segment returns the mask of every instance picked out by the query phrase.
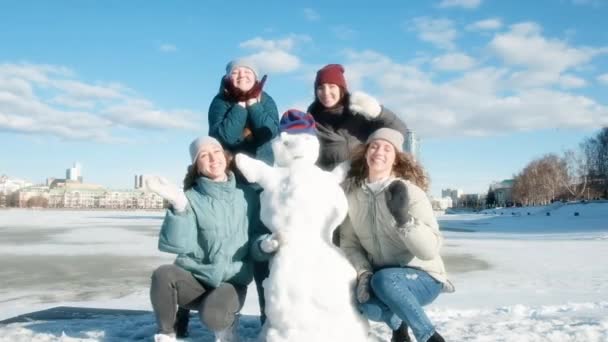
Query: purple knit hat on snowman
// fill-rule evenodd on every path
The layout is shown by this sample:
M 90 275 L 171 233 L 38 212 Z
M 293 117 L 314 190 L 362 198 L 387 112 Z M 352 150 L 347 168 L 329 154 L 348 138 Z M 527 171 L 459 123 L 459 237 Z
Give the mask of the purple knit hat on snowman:
M 291 134 L 295 134 L 304 133 L 309 134 L 316 135 L 316 124 L 314 119 L 311 114 L 300 111 L 296 109 L 290 109 L 283 113 L 280 122 L 280 131 L 285 132 Z

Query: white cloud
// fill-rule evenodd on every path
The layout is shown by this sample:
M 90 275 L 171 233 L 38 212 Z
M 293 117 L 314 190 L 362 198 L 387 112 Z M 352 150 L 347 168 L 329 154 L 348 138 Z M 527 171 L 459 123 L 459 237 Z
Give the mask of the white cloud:
M 310 8 L 306 8 L 303 10 L 305 18 L 310 21 L 316 21 L 320 20 L 320 16 L 314 9 Z
M 193 122 L 195 122 L 197 114 L 187 110 L 170 110 L 164 111 L 157 108 L 149 101 L 141 99 L 129 99 L 129 100 L 113 106 L 109 106 L 103 110 L 104 116 L 111 119 L 115 123 L 128 127 L 132 127 L 156 129 L 167 129 L 171 128 L 180 129 L 192 129 Z
M 177 47 L 176 46 L 171 44 L 168 44 L 164 43 L 166 44 L 162 44 L 159 46 L 159 50 L 162 52 L 173 52 L 177 51 Z
M 459 7 L 467 9 L 473 9 L 479 7 L 482 1 L 480 0 L 443 0 L 439 3 L 438 7 L 443 8 L 455 7 Z
M 529 88 L 521 87 L 512 80 L 512 71 L 506 67 L 478 67 L 469 71 L 458 77 L 442 81 L 434 80 L 434 73 L 427 73 L 413 65 L 397 63 L 385 55 L 372 51 L 348 52 L 346 66 L 349 76 L 354 74 L 358 85 L 363 85 L 378 90 L 377 95 L 381 102 L 401 116 L 408 125 L 423 137 L 438 136 L 489 135 L 529 130 L 552 128 L 587 128 L 608 125 L 608 107 L 588 97 L 548 88 Z M 559 85 L 567 87 L 577 87 L 583 85 L 585 81 L 566 73 L 557 79 Z
M 502 22 L 500 19 L 496 18 L 492 18 L 488 19 L 477 21 L 469 25 L 467 25 L 466 29 L 472 31 L 473 31 L 496 30 L 501 28 L 502 26 Z
M 291 72 L 299 68 L 301 64 L 300 59 L 295 55 L 290 52 L 300 43 L 311 41 L 311 37 L 304 35 L 291 35 L 285 38 L 274 40 L 264 39 L 260 37 L 256 37 L 247 41 L 240 43 L 240 47 L 259 51 L 246 56 L 262 73 L 270 72 L 281 73 Z
M 247 58 L 255 65 L 264 72 L 284 73 L 291 72 L 298 69 L 301 64 L 300 59 L 296 56 L 282 50 L 266 50 L 247 56 Z
M 417 31 L 419 39 L 429 42 L 440 48 L 447 49 L 454 49 L 454 41 L 457 36 L 457 32 L 453 25 L 452 21 L 445 19 L 434 19 L 426 17 L 418 17 L 413 20 L 414 29 Z
M 579 88 L 583 87 L 587 85 L 587 82 L 583 79 L 573 75 L 567 74 L 562 74 L 559 79 L 559 83 L 562 88 Z
M 461 53 L 450 53 L 434 58 L 432 61 L 434 68 L 441 70 L 453 70 L 451 71 L 466 70 L 472 68 L 475 64 L 475 60 L 469 56 L 465 54 Z
M 281 49 L 284 50 L 288 50 L 292 49 L 295 43 L 295 39 L 292 37 L 290 37 L 278 40 L 267 40 L 260 37 L 257 37 L 238 44 L 242 48 L 254 49 L 273 50 Z
M 354 29 L 344 26 L 337 26 L 332 28 L 333 33 L 338 39 L 345 40 L 351 40 L 355 38 L 357 34 L 357 33 Z
M 152 128 L 157 129 L 175 128 L 180 129 L 195 129 L 199 126 L 198 119 L 201 115 L 186 110 L 163 110 L 156 107 L 150 102 L 136 95 L 134 91 L 119 84 L 91 84 L 79 81 L 69 69 L 62 67 L 26 64 L 0 64 L 0 130 L 29 134 L 44 134 L 67 139 L 90 139 L 103 142 L 124 141 L 124 137 L 116 136 L 117 128 L 146 129 Z
M 490 43 L 489 46 L 491 50 L 508 64 L 527 67 L 533 69 L 550 71 L 560 73 L 570 68 L 584 64 L 588 62 L 595 56 L 600 53 L 606 52 L 605 49 L 597 49 L 585 47 L 572 47 L 563 41 L 555 39 L 549 39 L 542 36 L 540 27 L 534 23 L 521 23 L 512 26 L 509 32 L 496 35 Z
M 581 5 L 585 6 L 586 5 L 594 7 L 601 7 L 602 5 L 606 5 L 606 0 L 572 0 L 572 3 L 576 5 Z
M 597 80 L 601 83 L 608 85 L 608 73 L 604 74 L 602 74 L 597 77 Z

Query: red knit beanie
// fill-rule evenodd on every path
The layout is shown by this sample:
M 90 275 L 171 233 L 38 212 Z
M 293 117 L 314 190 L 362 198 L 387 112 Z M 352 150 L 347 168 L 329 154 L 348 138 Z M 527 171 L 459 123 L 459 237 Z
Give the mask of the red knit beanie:
M 344 69 L 342 65 L 338 64 L 329 64 L 317 71 L 315 82 L 315 89 L 320 85 L 325 83 L 334 84 L 342 88 L 346 92 L 348 91 L 346 81 L 344 77 Z

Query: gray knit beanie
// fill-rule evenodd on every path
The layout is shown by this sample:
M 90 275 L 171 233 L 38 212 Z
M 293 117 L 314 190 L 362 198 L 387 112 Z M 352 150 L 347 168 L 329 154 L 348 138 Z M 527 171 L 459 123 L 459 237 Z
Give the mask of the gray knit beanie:
M 258 70 L 254 62 L 246 58 L 242 58 L 240 59 L 236 59 L 229 62 L 226 67 L 226 76 L 229 76 L 235 68 L 242 67 L 248 68 L 253 71 L 255 78 L 258 79 L 259 77 Z
M 189 150 L 192 164 L 194 164 L 195 163 L 199 153 L 200 149 L 204 146 L 210 144 L 218 145 L 222 149 L 222 145 L 214 138 L 210 136 L 204 136 L 196 139 L 190 144 Z
M 399 152 L 403 152 L 403 148 L 404 138 L 402 134 L 398 131 L 390 128 L 380 128 L 372 133 L 368 138 L 366 142 L 368 145 L 371 141 L 381 139 L 390 142 L 395 148 Z

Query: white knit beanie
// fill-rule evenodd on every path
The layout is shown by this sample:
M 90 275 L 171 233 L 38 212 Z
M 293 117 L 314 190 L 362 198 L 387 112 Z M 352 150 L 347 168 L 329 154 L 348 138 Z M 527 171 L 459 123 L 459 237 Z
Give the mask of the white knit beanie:
M 196 139 L 190 144 L 189 150 L 192 164 L 194 164 L 195 163 L 199 153 L 200 149 L 204 146 L 210 144 L 218 145 L 222 149 L 222 145 L 214 138 L 210 136 L 204 136 Z
M 374 140 L 381 139 L 390 142 L 395 148 L 399 152 L 403 152 L 403 148 L 404 138 L 402 134 L 398 131 L 390 128 L 380 128 L 372 133 L 368 138 L 366 143 L 368 144 Z
M 258 70 L 254 62 L 249 59 L 245 58 L 240 58 L 242 59 L 236 59 L 229 62 L 226 67 L 226 76 L 229 76 L 235 68 L 242 67 L 248 68 L 253 71 L 255 78 L 258 79 L 259 77 Z

